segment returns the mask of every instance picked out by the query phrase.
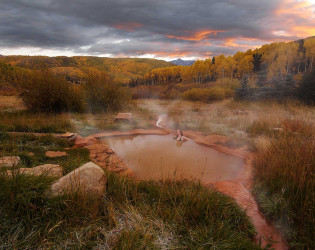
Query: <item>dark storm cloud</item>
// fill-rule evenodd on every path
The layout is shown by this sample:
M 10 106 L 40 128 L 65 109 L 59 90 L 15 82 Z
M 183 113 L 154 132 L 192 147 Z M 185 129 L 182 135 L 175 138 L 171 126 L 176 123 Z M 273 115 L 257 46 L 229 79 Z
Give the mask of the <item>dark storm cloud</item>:
M 232 53 L 240 49 L 233 47 L 233 39 L 245 38 L 249 41 L 254 38 L 257 42 L 275 40 L 278 36 L 272 33 L 271 25 L 274 30 L 280 30 L 282 17 L 275 14 L 282 4 L 289 0 L 266 0 L 262 1 L 244 0 L 223 0 L 219 1 L 205 0 L 94 0 L 0 0 L 0 47 L 33 47 L 74 51 L 72 52 L 97 55 L 104 54 L 111 54 L 115 56 L 139 56 L 144 54 L 167 55 L 181 55 L 202 57 L 209 54 L 216 55 L 220 53 Z M 289 38 L 297 38 L 294 34 Z M 302 18 L 296 20 L 301 22 Z

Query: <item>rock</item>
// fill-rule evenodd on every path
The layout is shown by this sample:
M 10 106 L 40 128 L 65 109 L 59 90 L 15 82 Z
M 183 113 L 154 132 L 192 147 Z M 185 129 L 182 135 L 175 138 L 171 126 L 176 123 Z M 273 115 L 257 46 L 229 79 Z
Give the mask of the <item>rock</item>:
M 132 122 L 133 120 L 132 114 L 130 113 L 118 113 L 116 117 L 115 116 L 115 121 L 117 122 L 121 121 L 126 122 Z
M 75 141 L 78 135 L 77 133 L 72 133 L 68 132 L 66 133 L 61 135 L 60 138 L 67 139 L 69 141 Z
M 37 176 L 44 175 L 52 177 L 61 177 L 62 175 L 63 170 L 61 166 L 54 164 L 45 164 L 36 167 L 30 168 L 22 168 L 16 169 L 16 173 L 28 175 L 33 175 Z M 9 171 L 8 169 L 7 173 L 10 177 L 12 175 L 12 171 Z
M 58 157 L 67 156 L 67 153 L 62 151 L 47 151 L 45 154 L 45 156 L 52 158 Z
M 133 176 L 134 175 L 132 170 L 128 167 L 126 165 L 115 153 L 108 145 L 102 144 L 93 144 L 95 145 L 87 146 L 90 152 L 90 159 L 97 164 L 103 168 L 109 171 L 119 173 L 123 175 Z
M 1 157 L 0 160 L 0 167 L 6 167 L 11 168 L 17 166 L 20 162 L 21 161 L 19 156 L 4 156 L 6 157 Z
M 75 141 L 83 139 L 83 137 L 82 136 L 78 134 L 75 138 L 75 140 L 73 141 Z
M 75 145 L 76 148 L 81 147 L 92 145 L 98 142 L 97 141 L 95 138 L 91 137 L 86 137 L 88 138 L 84 138 L 80 139 L 74 141 Z
M 65 193 L 78 192 L 76 191 L 82 192 L 89 195 L 96 196 L 102 196 L 105 191 L 106 187 L 106 177 L 104 171 L 97 165 L 91 162 L 85 164 L 66 175 L 62 177 L 51 186 L 51 192 L 53 196 L 61 195 Z

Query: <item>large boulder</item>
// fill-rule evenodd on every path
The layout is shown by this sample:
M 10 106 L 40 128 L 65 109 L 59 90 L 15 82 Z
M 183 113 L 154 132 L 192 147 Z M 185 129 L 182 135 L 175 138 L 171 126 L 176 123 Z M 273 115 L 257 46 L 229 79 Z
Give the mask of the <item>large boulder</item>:
M 86 195 L 97 196 L 102 196 L 105 191 L 106 187 L 106 177 L 104 171 L 97 165 L 91 162 L 85 164 L 66 175 L 62 177 L 52 185 L 51 190 L 52 195 L 55 196 L 73 192 L 79 192 Z
M 0 160 L 0 167 L 4 167 L 11 168 L 17 166 L 20 162 L 21 161 L 19 156 L 4 156 L 6 157 L 1 157 Z
M 19 174 L 30 175 L 40 176 L 43 175 L 51 177 L 61 177 L 63 172 L 63 170 L 61 166 L 54 164 L 45 164 L 36 167 L 30 168 L 20 168 L 15 170 L 15 172 Z M 12 175 L 12 171 L 8 170 L 7 173 L 10 177 Z

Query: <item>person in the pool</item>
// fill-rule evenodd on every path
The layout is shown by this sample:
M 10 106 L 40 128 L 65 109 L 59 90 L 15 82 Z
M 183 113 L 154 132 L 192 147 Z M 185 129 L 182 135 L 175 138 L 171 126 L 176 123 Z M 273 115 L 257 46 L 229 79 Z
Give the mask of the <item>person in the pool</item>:
M 173 138 L 178 141 L 186 141 L 189 139 L 183 135 L 183 131 L 181 129 L 177 129 L 176 134 L 177 135 Z

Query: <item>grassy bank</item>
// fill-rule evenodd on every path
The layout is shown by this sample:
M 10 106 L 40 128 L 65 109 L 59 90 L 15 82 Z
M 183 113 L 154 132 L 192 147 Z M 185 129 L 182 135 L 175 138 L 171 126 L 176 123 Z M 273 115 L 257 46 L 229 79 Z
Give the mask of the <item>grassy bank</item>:
M 69 248 L 98 248 L 123 249 L 180 248 L 245 249 L 259 249 L 253 244 L 254 230 L 245 213 L 235 203 L 232 199 L 212 190 L 206 188 L 197 183 L 189 182 L 138 182 L 108 174 L 107 194 L 100 201 L 79 196 L 79 194 L 57 198 L 47 198 L 44 193 L 53 180 L 42 177 L 32 177 L 18 176 L 9 179 L 5 176 L 0 176 L 0 201 L 1 207 L 0 219 L 1 223 L 0 232 L 1 248 L 35 248 L 40 247 Z
M 71 123 L 69 114 L 56 114 L 34 113 L 30 112 L 23 110 L 25 111 L 7 112 L 0 112 L 0 131 L 19 132 L 28 132 L 51 133 L 63 133 L 67 131 L 71 131 L 73 129 L 73 125 Z
M 246 214 L 232 199 L 214 190 L 207 188 L 196 182 L 190 181 L 172 182 L 138 181 L 107 173 L 107 192 L 101 200 L 97 200 L 92 197 L 84 197 L 79 193 L 56 198 L 47 197 L 46 191 L 54 180 L 45 176 L 35 177 L 16 174 L 11 177 L 6 176 L 6 169 L 1 169 L 0 177 L 0 248 L 8 249 L 43 248 L 84 248 L 137 249 L 183 248 L 254 249 L 259 248 L 253 242 L 255 231 Z M 64 167 L 64 175 L 88 160 L 88 152 L 84 149 L 75 149 L 67 150 L 68 156 L 55 159 L 48 158 L 43 154 L 48 150 L 61 150 L 72 145 L 66 141 L 47 136 L 42 137 L 28 136 L 11 136 L 2 132 L 0 138 L 1 156 L 8 155 L 19 155 L 22 161 L 17 167 L 31 167 L 46 163 L 56 163 Z
M 120 112 L 131 112 L 134 118 L 132 123 L 125 123 L 115 122 L 115 117 L 118 112 L 110 111 L 106 112 L 86 113 L 71 113 L 49 114 L 41 112 L 32 112 L 25 109 L 25 106 L 21 111 L 20 101 L 17 96 L 10 96 L 10 99 L 6 99 L 6 106 L 0 106 L 0 132 L 23 132 L 46 133 L 63 133 L 68 131 L 73 132 L 78 132 L 82 135 L 85 136 L 105 130 L 129 130 L 139 128 L 151 128 L 155 123 L 156 119 L 156 115 L 151 113 L 148 109 L 142 108 L 137 106 L 136 103 L 131 103 L 123 108 L 122 108 Z M 0 100 L 4 97 L 0 95 Z M 10 110 L 6 108 L 10 106 Z
M 314 172 L 315 164 L 315 146 L 314 127 L 301 120 L 283 121 L 283 130 L 275 132 L 271 130 L 266 126 L 255 124 L 253 131 L 257 131 L 258 126 L 261 133 L 266 133 L 272 138 L 269 148 L 258 150 L 254 163 L 254 177 L 255 183 L 253 191 L 262 210 L 276 225 L 282 232 L 288 240 L 291 247 L 301 249 L 315 249 L 315 243 L 314 239 L 315 229 L 315 198 L 314 194 L 315 186 Z
M 16 167 L 33 167 L 44 164 L 58 164 L 64 167 L 64 174 L 68 173 L 80 165 L 84 163 L 89 161 L 89 154 L 88 150 L 83 148 L 73 149 L 68 148 L 73 145 L 65 140 L 55 138 L 50 135 L 39 137 L 31 135 L 12 136 L 6 133 L 0 133 L 0 157 L 9 155 L 18 156 L 21 158 L 21 163 Z M 50 158 L 45 155 L 46 151 L 64 151 L 68 154 L 66 156 L 55 158 Z M 2 169 L 3 172 L 7 169 Z

